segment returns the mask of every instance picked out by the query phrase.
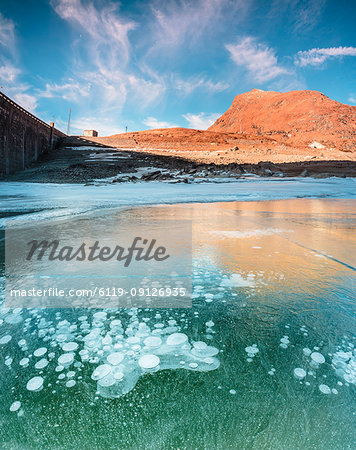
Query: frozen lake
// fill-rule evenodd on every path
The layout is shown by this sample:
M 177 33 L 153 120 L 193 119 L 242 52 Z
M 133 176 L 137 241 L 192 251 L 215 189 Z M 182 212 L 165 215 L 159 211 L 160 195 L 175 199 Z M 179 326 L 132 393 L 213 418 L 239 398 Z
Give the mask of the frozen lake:
M 138 449 L 197 448 L 211 449 L 260 448 L 353 448 L 356 437 L 356 353 L 355 314 L 356 218 L 355 181 L 350 179 L 301 179 L 279 180 L 249 179 L 243 182 L 217 184 L 181 185 L 155 183 L 110 186 L 48 185 L 17 183 L 1 183 L 1 217 L 14 219 L 26 216 L 31 220 L 56 220 L 65 217 L 76 227 L 78 220 L 90 220 L 99 232 L 116 231 L 117 223 L 128 213 L 132 223 L 144 217 L 191 222 L 193 234 L 193 307 L 186 309 L 107 310 L 47 309 L 0 310 L 1 420 L 0 441 L 3 448 L 87 448 L 134 448 Z

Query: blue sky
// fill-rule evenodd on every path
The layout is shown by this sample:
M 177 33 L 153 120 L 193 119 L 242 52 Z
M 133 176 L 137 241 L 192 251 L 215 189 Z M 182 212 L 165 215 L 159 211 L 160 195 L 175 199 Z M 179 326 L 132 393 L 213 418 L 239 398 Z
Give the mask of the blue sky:
M 120 133 L 127 127 L 129 131 L 160 127 L 178 126 L 205 129 L 229 107 L 235 95 L 257 88 L 278 91 L 301 89 L 317 90 L 342 103 L 356 104 L 356 31 L 356 3 L 349 0 L 268 0 L 145 0 L 119 2 L 103 0 L 0 0 L 0 82 L 1 90 L 45 121 L 54 121 L 59 128 L 65 131 L 69 108 L 73 109 L 71 133 L 78 134 L 88 128 L 98 129 L 101 135 Z

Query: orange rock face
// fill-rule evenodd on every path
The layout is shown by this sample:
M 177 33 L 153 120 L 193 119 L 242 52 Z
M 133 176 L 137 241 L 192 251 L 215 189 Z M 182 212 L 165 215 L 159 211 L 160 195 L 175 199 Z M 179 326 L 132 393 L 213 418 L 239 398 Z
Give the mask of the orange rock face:
M 236 96 L 231 106 L 208 130 L 216 132 L 242 133 L 254 136 L 269 137 L 281 143 L 296 147 L 325 148 L 351 152 L 356 151 L 356 107 L 334 101 L 317 91 L 302 90 L 283 93 L 253 89 L 252 91 Z

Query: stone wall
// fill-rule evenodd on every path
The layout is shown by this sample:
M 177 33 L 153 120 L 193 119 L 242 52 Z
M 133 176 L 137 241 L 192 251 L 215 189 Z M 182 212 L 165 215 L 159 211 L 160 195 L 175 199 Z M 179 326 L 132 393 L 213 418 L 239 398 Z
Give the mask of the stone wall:
M 60 139 L 67 135 L 42 121 L 18 105 L 0 91 L 0 174 L 4 175 L 13 173 L 24 169 L 32 162 L 38 159 L 40 155 L 48 151 L 53 150 Z

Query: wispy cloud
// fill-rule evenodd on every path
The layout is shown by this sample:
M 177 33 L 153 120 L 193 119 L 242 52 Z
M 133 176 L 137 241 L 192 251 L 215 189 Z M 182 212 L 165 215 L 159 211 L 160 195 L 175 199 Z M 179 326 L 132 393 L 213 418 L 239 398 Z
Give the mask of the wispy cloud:
M 246 68 L 250 74 L 257 82 L 262 83 L 273 79 L 282 75 L 290 74 L 291 72 L 279 64 L 274 50 L 263 44 L 257 42 L 256 38 L 250 37 L 245 37 L 236 44 L 227 44 L 226 48 L 230 53 L 231 58 L 235 64 Z
M 195 114 L 188 113 L 184 115 L 183 116 L 189 124 L 189 128 L 197 129 L 201 130 L 205 130 L 213 124 L 221 115 L 222 114 L 216 113 L 207 114 L 202 112 L 203 113 Z
M 10 51 L 13 51 L 14 47 L 15 37 L 15 25 L 13 21 L 4 17 L 0 11 L 0 45 Z
M 287 24 L 290 29 L 296 33 L 305 32 L 309 31 L 317 25 L 322 16 L 326 0 L 272 0 L 271 3 L 270 9 L 265 19 L 277 26 L 276 23 L 283 21 L 283 25 Z
M 11 83 L 11 84 L 16 81 L 21 72 L 19 68 L 14 66 L 13 64 L 3 60 L 1 65 L 0 68 L 0 80 L 2 80 L 6 82 L 7 83 Z
M 104 118 L 106 114 L 113 113 L 120 115 L 124 106 L 128 100 L 135 102 L 138 108 L 144 108 L 156 101 L 162 96 L 166 88 L 163 78 L 148 79 L 139 69 L 135 70 L 130 63 L 131 55 L 131 46 L 129 38 L 129 34 L 138 27 L 138 23 L 126 18 L 120 13 L 118 5 L 107 1 L 97 3 L 80 0 L 52 0 L 52 6 L 59 16 L 71 24 L 82 33 L 82 38 L 76 41 L 75 46 L 79 49 L 73 62 L 71 83 L 64 81 L 62 86 L 47 86 L 44 95 L 61 94 L 66 97 L 71 97 L 71 101 L 76 101 L 79 96 L 91 96 L 88 100 L 99 116 Z
M 215 82 L 211 80 L 201 76 L 196 76 L 194 77 L 190 77 L 184 80 L 184 79 L 178 77 L 174 77 L 172 83 L 173 83 L 173 87 L 179 91 L 181 91 L 185 94 L 190 94 L 197 89 L 201 89 L 211 93 L 221 92 L 229 88 L 229 84 L 221 81 Z
M 156 21 L 152 23 L 153 47 L 151 50 L 164 47 L 176 47 L 184 43 L 190 45 L 195 44 L 203 35 L 208 33 L 212 34 L 216 27 L 220 26 L 222 17 L 226 20 L 238 9 L 242 16 L 250 3 L 248 0 L 237 0 L 233 1 L 229 0 L 167 0 L 163 2 L 159 0 L 156 0 L 151 3 L 151 8 Z
M 356 56 L 356 47 L 346 47 L 338 46 L 340 47 L 320 48 L 315 48 L 305 51 L 299 51 L 295 58 L 295 64 L 302 67 L 307 65 L 318 66 L 324 63 L 326 60 L 331 59 L 339 58 L 345 56 Z
M 162 77 L 160 78 L 156 77 L 155 79 L 151 80 L 147 80 L 141 77 L 130 74 L 127 78 L 128 85 L 131 92 L 133 96 L 133 100 L 137 101 L 141 106 L 147 106 L 153 103 L 157 100 L 160 99 L 166 90 L 166 84 Z
M 15 25 L 13 21 L 6 18 L 0 13 L 0 46 L 3 50 L 0 54 L 0 82 L 1 90 L 26 109 L 35 112 L 37 105 L 37 98 L 33 95 L 30 92 L 31 87 L 22 81 L 22 71 L 18 66 L 16 60 L 16 46 Z
M 78 26 L 92 39 L 90 47 L 91 52 L 89 56 L 96 58 L 96 63 L 104 70 L 116 65 L 117 58 L 120 58 L 121 63 L 127 63 L 129 58 L 130 48 L 128 37 L 128 33 L 136 27 L 136 23 L 132 21 L 124 19 L 118 12 L 118 5 L 113 3 L 106 2 L 104 6 L 99 10 L 90 2 L 85 4 L 80 0 L 52 0 L 52 4 L 55 10 L 60 17 Z
M 348 101 L 351 103 L 355 103 L 356 105 L 356 95 L 352 94 L 351 94 L 348 99 Z
M 178 125 L 165 121 L 161 121 L 158 119 L 154 117 L 147 117 L 143 122 L 146 126 L 153 129 L 156 128 L 164 128 L 177 127 Z
M 74 79 L 68 79 L 66 83 L 61 84 L 53 83 L 47 83 L 44 90 L 39 91 L 39 96 L 46 98 L 60 97 L 66 100 L 77 101 L 84 97 L 88 96 L 90 93 L 90 84 L 88 83 L 83 85 L 83 84 L 73 80 Z
M 21 106 L 26 109 L 34 113 L 38 104 L 38 98 L 31 93 L 31 88 L 28 84 L 21 81 L 21 77 L 22 73 L 20 69 L 10 63 L 2 63 L 0 60 L 0 88 L 4 93 L 10 97 Z
M 16 102 L 24 108 L 34 113 L 38 105 L 38 100 L 35 96 L 30 94 L 26 92 L 27 88 L 23 91 L 19 90 L 17 86 L 16 91 L 15 89 L 11 90 L 13 93 L 11 96 L 15 101 Z
M 295 13 L 294 26 L 296 31 L 305 31 L 313 28 L 319 21 L 321 17 L 326 1 L 326 0 L 295 0 L 291 2 Z

